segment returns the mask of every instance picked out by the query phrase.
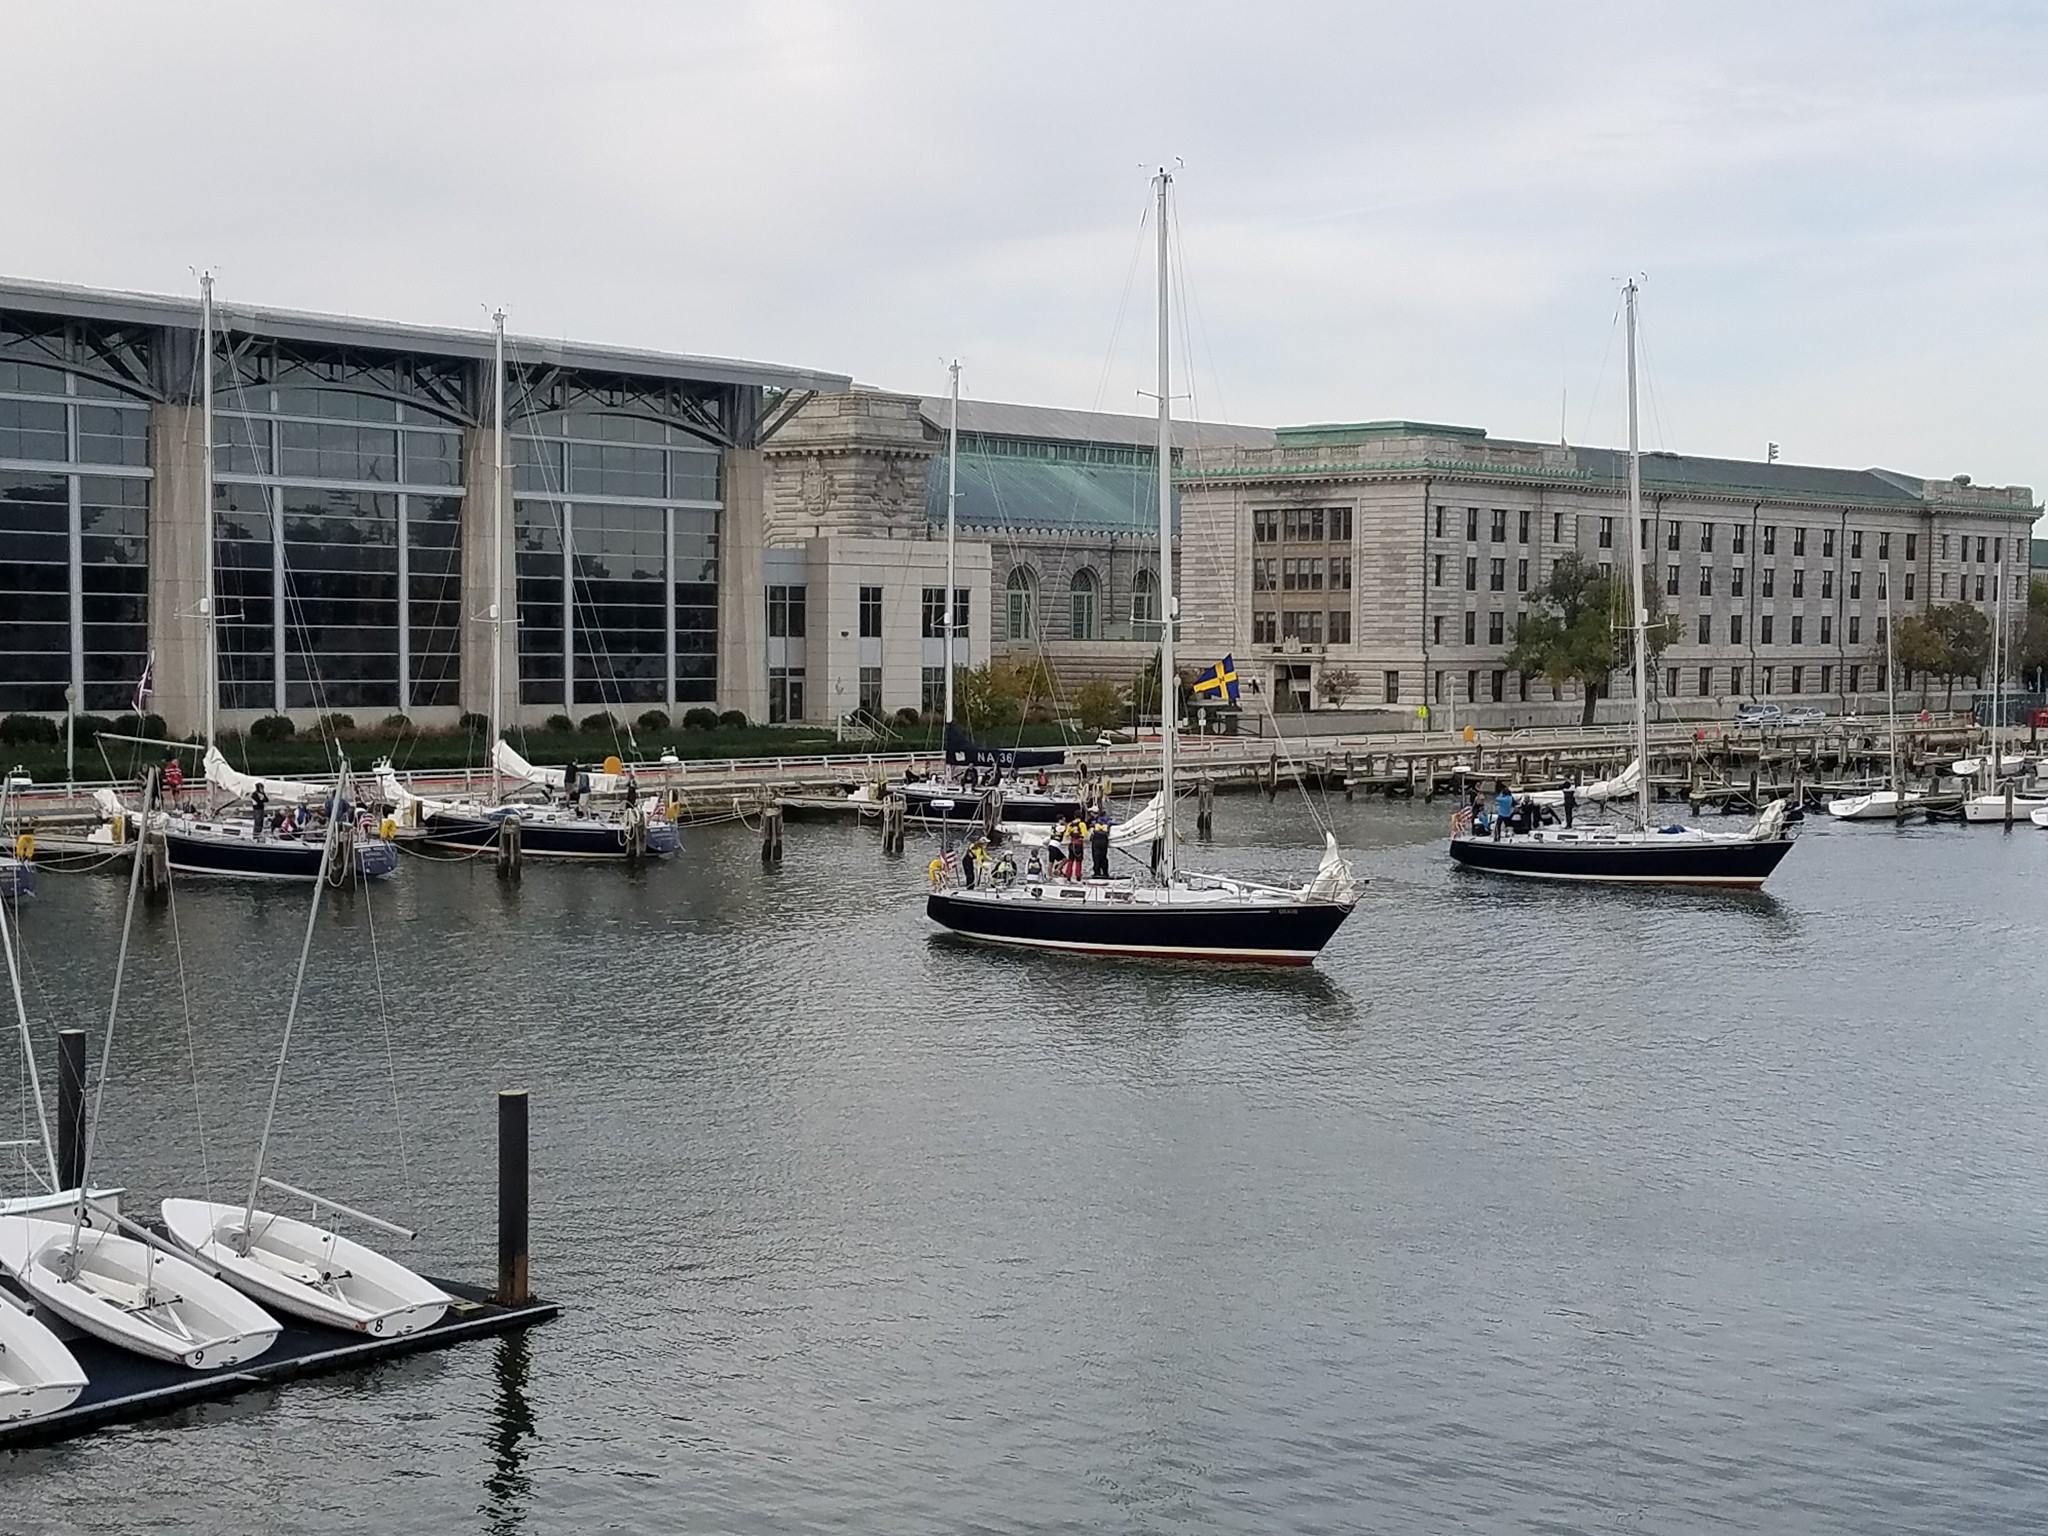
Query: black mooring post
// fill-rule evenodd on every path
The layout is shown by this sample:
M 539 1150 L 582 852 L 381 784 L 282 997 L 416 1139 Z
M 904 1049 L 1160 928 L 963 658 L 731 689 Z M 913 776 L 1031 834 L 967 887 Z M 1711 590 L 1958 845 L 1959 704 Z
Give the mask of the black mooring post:
M 76 1189 L 82 1180 L 86 1060 L 86 1033 L 81 1029 L 63 1029 L 58 1034 L 58 1176 L 60 1189 Z
M 498 1281 L 495 1300 L 502 1305 L 520 1305 L 529 1300 L 528 1207 L 529 1160 L 528 1153 L 528 1095 L 525 1089 L 501 1090 L 498 1096 L 498 1212 L 499 1246 Z

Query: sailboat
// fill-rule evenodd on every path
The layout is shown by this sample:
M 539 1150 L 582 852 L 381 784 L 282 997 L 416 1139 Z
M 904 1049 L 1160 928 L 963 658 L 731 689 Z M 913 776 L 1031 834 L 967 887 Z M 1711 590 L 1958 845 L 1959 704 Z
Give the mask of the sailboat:
M 376 1217 L 266 1177 L 263 1171 L 317 922 L 325 880 L 315 882 L 297 974 L 246 1201 L 234 1204 L 190 1198 L 168 1198 L 161 1205 L 166 1229 L 180 1246 L 215 1269 L 229 1284 L 260 1303 L 325 1326 L 381 1336 L 403 1336 L 434 1324 L 450 1302 L 445 1293 L 401 1264 L 329 1228 L 258 1207 L 265 1188 L 303 1197 L 322 1207 L 401 1236 L 414 1234 Z M 323 864 L 332 863 L 341 832 L 334 830 L 323 849 Z
M 216 1370 L 262 1354 L 275 1340 L 281 1327 L 268 1313 L 198 1265 L 165 1250 L 152 1235 L 88 1193 L 130 937 L 147 844 L 135 839 L 129 891 L 92 1115 L 87 1125 L 80 1186 L 62 1202 L 15 1202 L 0 1218 L 0 1268 L 42 1305 L 77 1328 L 133 1353 L 199 1370 Z M 146 791 L 144 815 L 153 809 Z
M 1956 760 L 1950 770 L 1963 778 L 1981 777 L 1981 792 L 1965 798 L 1962 809 L 1966 824 L 2004 824 L 2048 809 L 2048 789 L 2038 784 L 2028 786 L 2000 781 L 2015 780 L 2029 769 L 2030 760 L 2022 754 L 2005 755 L 1999 743 L 1999 732 L 2004 723 L 2004 671 L 2010 663 L 2010 641 L 2005 618 L 2006 578 L 2001 570 L 1995 608 L 1997 619 L 1993 636 L 1992 658 L 1993 692 L 1986 748 L 1981 757 Z
M 1889 585 L 1887 581 L 1885 607 L 1887 715 L 1889 739 L 1889 770 L 1885 787 L 1850 796 L 1830 800 L 1826 807 L 1831 817 L 1846 821 L 1897 820 L 1914 809 L 1927 798 L 1923 793 L 1903 788 L 1900 772 L 1895 666 L 1893 660 L 1893 639 L 1889 603 Z
M 1013 778 L 1024 770 L 1061 765 L 1066 757 L 1061 749 L 997 749 L 977 744 L 955 720 L 956 550 L 958 487 L 960 362 L 950 363 L 947 471 L 946 570 L 943 615 L 943 713 L 945 774 L 938 779 L 906 780 L 889 790 L 904 799 L 907 815 L 922 820 L 957 823 L 993 822 L 1007 824 L 1015 832 L 1044 831 L 1078 817 L 1084 809 L 1076 793 L 1027 788 Z
M 394 809 L 400 828 L 423 843 L 453 849 L 477 849 L 495 845 L 505 822 L 516 815 L 520 824 L 522 853 L 541 858 L 599 860 L 665 856 L 679 851 L 680 841 L 674 824 L 659 814 L 658 797 L 633 795 L 629 776 L 598 773 L 584 775 L 591 794 L 628 793 L 628 802 L 619 813 L 593 813 L 577 809 L 575 792 L 562 769 L 535 768 L 501 738 L 503 607 L 494 597 L 486 616 L 491 627 L 488 737 L 492 745 L 492 786 L 489 799 L 421 797 L 400 783 L 388 759 L 374 766 L 380 793 Z M 505 312 L 494 311 L 495 433 L 492 530 L 492 571 L 501 573 L 505 518 L 506 418 Z M 500 794 L 503 777 L 518 783 L 566 795 L 562 805 L 502 801 Z
M 1647 714 L 1647 608 L 1644 602 L 1640 459 L 1636 370 L 1636 282 L 1624 284 L 1627 335 L 1629 582 L 1635 760 L 1623 777 L 1631 777 L 1635 814 L 1632 822 L 1535 830 L 1492 837 L 1467 826 L 1452 836 L 1450 854 L 1459 866 L 1494 874 L 1555 881 L 1626 884 L 1693 885 L 1754 888 L 1762 884 L 1792 848 L 1785 801 L 1772 800 L 1747 831 L 1719 832 L 1683 825 L 1656 827 L 1651 819 Z
M 260 825 L 254 815 L 231 816 L 173 807 L 160 811 L 152 825 L 164 835 L 170 867 L 178 872 L 268 880 L 311 880 L 323 863 L 324 830 L 278 833 Z M 350 808 L 321 787 L 283 779 L 266 780 L 234 773 L 219 750 L 216 735 L 219 660 L 215 596 L 214 541 L 213 283 L 210 271 L 201 275 L 201 348 L 203 452 L 205 461 L 204 498 L 204 595 L 201 606 L 205 629 L 203 698 L 208 794 L 222 789 L 231 800 L 254 794 L 260 784 L 268 798 L 329 807 L 332 813 L 346 815 Z M 349 855 L 353 868 L 367 879 L 391 875 L 398 865 L 395 847 L 368 827 L 354 831 Z
M 1162 169 L 1154 179 L 1157 206 L 1158 392 L 1157 475 L 1162 607 L 1161 676 L 1167 702 L 1160 738 L 1159 862 L 1157 880 L 1026 881 L 992 888 L 935 888 L 927 898 L 927 917 L 954 934 L 1000 944 L 1112 956 L 1291 965 L 1310 965 L 1356 906 L 1357 884 L 1330 833 L 1315 877 L 1298 890 L 1182 871 L 1177 867 L 1174 828 L 1176 722 L 1173 704 L 1175 602 L 1172 554 L 1172 441 L 1168 232 L 1170 174 Z
M 0 1423 L 50 1415 L 71 1405 L 87 1385 L 87 1378 L 70 1350 L 47 1325 L 9 1293 L 0 1293 Z M 22 1051 L 52 1189 L 58 1181 L 55 1153 L 51 1145 L 47 1114 L 38 1076 L 6 901 L 0 901 L 0 949 L 4 949 Z

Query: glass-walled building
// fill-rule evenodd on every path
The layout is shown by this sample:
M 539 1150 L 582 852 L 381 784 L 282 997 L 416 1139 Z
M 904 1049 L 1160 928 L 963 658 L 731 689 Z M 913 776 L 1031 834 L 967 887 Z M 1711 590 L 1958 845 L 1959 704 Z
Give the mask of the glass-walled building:
M 508 411 L 515 469 L 520 702 L 571 709 L 713 704 L 718 696 L 719 539 L 723 506 L 715 400 L 693 400 L 674 389 L 594 389 L 577 379 L 530 380 L 520 368 Z
M 151 707 L 181 732 L 202 722 L 208 624 L 217 643 L 217 705 L 229 727 L 272 713 L 352 712 L 361 724 L 401 712 L 425 725 L 488 709 L 493 604 L 502 616 L 504 718 L 703 704 L 766 713 L 758 575 L 762 517 L 758 449 L 807 399 L 847 387 L 844 376 L 731 360 L 509 337 L 505 528 L 494 528 L 493 338 L 488 331 L 435 329 L 247 307 L 221 292 L 211 366 L 214 398 L 210 544 L 198 298 L 106 292 L 0 279 L 0 712 L 128 711 L 147 673 Z M 729 579 L 736 546 L 747 579 Z
M 149 357 L 146 338 L 119 327 L 82 324 L 57 317 L 0 314 L 0 711 L 62 711 L 68 701 L 83 711 L 111 713 L 129 709 L 148 658 Z
M 458 704 L 464 371 L 456 362 L 346 349 L 314 350 L 227 331 L 215 360 L 215 558 L 221 706 L 228 709 L 397 712 Z

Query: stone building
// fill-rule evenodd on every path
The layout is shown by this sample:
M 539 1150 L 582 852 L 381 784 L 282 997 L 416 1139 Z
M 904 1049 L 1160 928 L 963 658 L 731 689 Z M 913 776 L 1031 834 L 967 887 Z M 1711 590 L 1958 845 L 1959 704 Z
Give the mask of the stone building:
M 1149 661 L 1157 648 L 1160 604 L 1154 422 L 1145 418 L 962 399 L 956 549 L 976 548 L 993 654 L 1042 658 L 1064 697 L 1095 678 L 1126 685 Z M 769 543 L 786 545 L 832 535 L 943 542 L 946 514 L 948 400 L 864 390 L 818 396 L 799 410 L 766 451 Z M 1180 423 L 1176 428 L 1176 460 L 1274 440 L 1270 430 Z
M 1608 570 L 1626 558 L 1626 455 L 1613 450 L 1492 439 L 1481 429 L 1386 421 L 1279 429 L 1271 442 L 1208 454 L 1180 470 L 1186 574 L 1182 597 L 1188 652 L 1234 650 L 1240 676 L 1280 710 L 1340 705 L 1413 713 L 1418 705 L 1484 724 L 1578 718 L 1577 690 L 1522 677 L 1505 667 L 1519 621 L 1559 555 L 1572 551 Z M 1652 699 L 1662 714 L 1709 718 L 1753 699 L 1852 708 L 1883 689 L 1884 623 L 1931 604 L 1965 599 L 1992 612 L 2000 580 L 2023 606 L 2035 505 L 2030 490 L 1899 474 L 1653 453 L 1643 456 L 1645 568 L 1677 630 L 1652 679 Z M 1620 675 L 1612 698 L 1625 702 L 1629 680 Z

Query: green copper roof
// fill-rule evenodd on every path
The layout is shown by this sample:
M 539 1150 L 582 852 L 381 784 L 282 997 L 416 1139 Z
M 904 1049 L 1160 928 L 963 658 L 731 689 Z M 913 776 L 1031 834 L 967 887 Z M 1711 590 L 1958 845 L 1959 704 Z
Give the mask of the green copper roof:
M 1070 458 L 1042 458 L 975 452 L 963 441 L 958 479 L 957 521 L 962 529 L 981 531 L 1059 529 L 1124 534 L 1157 531 L 1157 482 L 1150 463 L 1106 463 Z M 943 452 L 933 460 L 927 476 L 927 519 L 941 529 L 945 522 L 946 462 Z
M 1486 438 L 1486 431 L 1481 428 L 1401 420 L 1378 420 L 1356 423 L 1328 423 L 1275 428 L 1275 437 L 1281 446 L 1337 446 L 1357 443 L 1375 437 L 1402 436 L 1446 436 L 1479 439 Z

